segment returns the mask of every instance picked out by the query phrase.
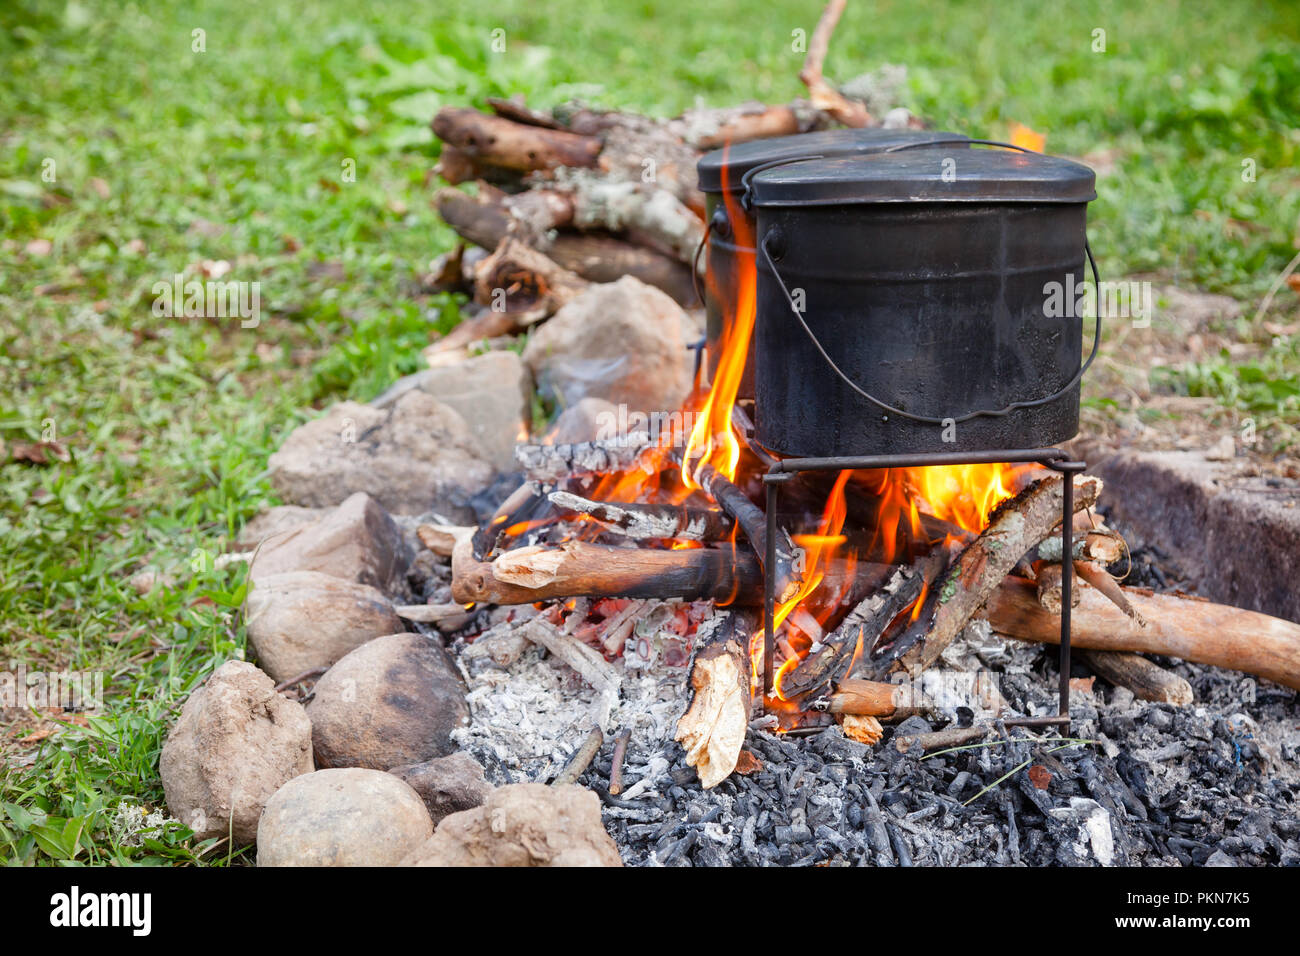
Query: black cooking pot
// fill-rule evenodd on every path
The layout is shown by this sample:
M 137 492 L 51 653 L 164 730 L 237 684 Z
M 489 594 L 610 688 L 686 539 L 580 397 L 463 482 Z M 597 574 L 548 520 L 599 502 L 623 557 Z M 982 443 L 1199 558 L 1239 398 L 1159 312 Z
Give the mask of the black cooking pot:
M 754 141 L 710 152 L 700 159 L 697 168 L 700 189 L 705 193 L 709 226 L 707 246 L 709 276 L 703 290 L 707 314 L 707 342 L 710 377 L 716 372 L 720 341 L 725 320 L 721 302 L 737 302 L 737 284 L 745 266 L 752 276 L 755 252 L 752 242 L 756 226 L 753 216 L 741 206 L 745 176 L 765 166 L 818 156 L 829 157 L 877 152 L 899 146 L 939 142 L 965 143 L 966 137 L 956 133 L 908 129 L 894 130 L 876 128 L 832 130 Z M 750 355 L 737 397 L 744 399 L 754 399 L 754 344 L 751 338 Z M 732 224 L 727 206 L 742 213 L 745 222 Z
M 939 146 L 779 165 L 751 176 L 748 200 L 757 213 L 756 438 L 782 455 L 822 457 L 1045 447 L 1077 433 L 1083 324 L 1071 290 L 1082 289 L 1087 203 L 1096 198 L 1094 173 L 1088 167 L 1059 158 L 1002 149 L 950 149 Z M 1059 283 L 1062 293 L 1051 306 L 1052 283 Z

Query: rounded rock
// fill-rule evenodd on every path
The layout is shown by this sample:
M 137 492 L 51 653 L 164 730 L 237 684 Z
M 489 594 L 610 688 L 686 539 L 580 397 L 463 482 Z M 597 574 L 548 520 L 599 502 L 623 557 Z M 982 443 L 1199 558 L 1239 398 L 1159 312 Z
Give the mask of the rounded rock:
M 446 651 L 436 640 L 419 634 L 400 633 L 374 639 L 344 656 L 318 682 L 307 713 L 311 720 L 317 767 L 357 767 L 380 770 L 420 763 L 452 753 L 456 748 L 450 737 L 451 731 L 469 722 L 464 686 Z
M 257 829 L 258 866 L 392 866 L 433 833 L 433 826 L 422 799 L 409 785 L 392 775 L 379 771 L 351 768 L 326 769 L 298 777 L 281 787 L 267 803 Z

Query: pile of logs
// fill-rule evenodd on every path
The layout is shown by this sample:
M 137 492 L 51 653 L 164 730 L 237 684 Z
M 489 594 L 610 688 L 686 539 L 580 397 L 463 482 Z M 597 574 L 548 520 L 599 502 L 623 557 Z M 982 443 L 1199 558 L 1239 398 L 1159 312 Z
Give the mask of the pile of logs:
M 697 254 L 705 230 L 703 196 L 698 189 L 695 164 L 704 153 L 722 146 L 836 126 L 863 127 L 879 124 L 862 102 L 845 96 L 823 76 L 822 65 L 845 0 L 831 0 L 813 34 L 800 76 L 810 98 L 779 105 L 748 103 L 728 108 L 691 110 L 671 120 L 569 104 L 544 113 L 515 100 L 488 99 L 489 113 L 466 107 L 444 107 L 432 120 L 432 129 L 442 144 L 436 172 L 450 185 L 439 190 L 434 200 L 438 212 L 463 242 L 436 262 L 424 285 L 431 290 L 457 289 L 473 295 L 468 319 L 429 349 L 430 363 L 440 362 L 439 353 L 459 354 L 468 343 L 511 335 L 548 317 L 587 285 L 631 276 L 660 289 L 684 306 L 698 305 Z M 918 125 L 912 117 L 891 114 L 890 122 Z
M 1188 682 L 1141 654 L 1175 658 L 1244 672 L 1300 689 L 1300 626 L 1258 613 L 1116 583 L 1105 568 L 1125 555 L 1126 545 L 1092 513 L 1103 486 L 1094 476 L 1042 474 L 997 509 L 980 535 L 960 531 L 931 516 L 922 535 L 893 564 L 846 528 L 853 558 L 843 555 L 823 564 L 819 594 L 831 594 L 842 611 L 833 630 L 822 633 L 813 621 L 796 624 L 813 638 L 813 650 L 785 675 L 780 689 L 785 707 L 831 715 L 859 740 L 879 739 L 879 723 L 928 709 L 915 683 L 973 618 L 985 617 L 996 633 L 1024 642 L 1059 642 L 1062 576 L 1075 574 L 1072 640 L 1096 674 L 1144 699 L 1186 705 L 1193 699 Z M 423 528 L 425 543 L 452 558 L 454 600 L 503 605 L 623 598 L 630 602 L 588 634 L 582 651 L 568 650 L 562 660 L 584 663 L 594 647 L 616 654 L 637 614 L 652 601 L 711 601 L 731 608 L 730 622 L 696 650 L 692 673 L 695 698 L 678 729 L 706 786 L 720 781 L 736 767 L 743 731 L 763 701 L 762 688 L 751 683 L 750 640 L 761 621 L 765 515 L 738 487 L 719 476 L 702 484 L 707 502 L 683 505 L 598 502 L 583 495 L 593 469 L 677 468 L 661 448 L 643 448 L 639 456 L 625 443 L 519 447 L 517 456 L 530 478 L 482 529 Z M 1059 532 L 1064 479 L 1074 481 L 1074 554 L 1062 561 Z M 849 482 L 850 514 L 872 511 L 863 484 Z

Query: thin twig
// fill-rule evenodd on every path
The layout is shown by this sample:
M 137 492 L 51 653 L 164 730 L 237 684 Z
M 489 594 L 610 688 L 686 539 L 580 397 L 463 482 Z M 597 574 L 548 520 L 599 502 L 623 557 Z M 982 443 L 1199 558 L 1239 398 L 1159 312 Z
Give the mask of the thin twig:
M 575 783 L 590 764 L 600 749 L 605 738 L 599 727 L 594 727 L 583 742 L 570 758 L 563 768 L 551 782 L 551 786 L 560 786 Z
M 630 740 L 631 730 L 626 728 L 616 739 L 612 762 L 609 789 L 610 794 L 616 796 L 620 794 L 623 788 L 622 783 L 623 765 L 628 744 Z
M 275 686 L 274 692 L 279 693 L 284 691 L 305 680 L 322 675 L 330 668 L 327 666 L 318 666 L 302 673 Z

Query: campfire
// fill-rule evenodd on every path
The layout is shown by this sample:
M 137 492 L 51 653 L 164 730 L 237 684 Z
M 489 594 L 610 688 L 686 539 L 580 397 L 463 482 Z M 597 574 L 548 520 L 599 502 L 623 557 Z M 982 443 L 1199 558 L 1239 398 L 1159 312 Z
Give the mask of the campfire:
M 929 466 L 832 468 L 804 460 L 795 471 L 755 439 L 755 400 L 739 398 L 755 326 L 757 276 L 744 268 L 726 300 L 712 381 L 701 380 L 683 408 L 662 417 L 668 428 L 573 445 L 521 445 L 516 457 L 528 480 L 478 529 L 424 526 L 425 543 L 452 556 L 453 597 L 464 604 L 522 605 L 538 612 L 523 625 L 525 636 L 574 668 L 602 697 L 595 723 L 605 722 L 619 690 L 616 664 L 689 668 L 693 699 L 677 723 L 676 735 L 706 788 L 736 771 L 750 727 L 782 734 L 815 733 L 835 723 L 856 740 L 875 743 L 885 721 L 937 710 L 930 681 L 945 649 L 976 616 L 985 616 L 995 631 L 1020 640 L 1051 643 L 1072 635 L 1095 669 L 1149 699 L 1177 700 L 1189 695 L 1184 681 L 1131 651 L 1174 652 L 1198 661 L 1228 663 L 1295 684 L 1294 664 L 1269 664 L 1266 643 L 1239 639 L 1258 615 L 1119 586 L 1105 568 L 1123 558 L 1127 545 L 1094 513 L 1102 482 L 1078 471 L 1064 456 L 1032 450 L 1011 461 L 985 459 L 998 453 L 948 455 L 971 460 Z M 1061 669 L 1058 714 L 1004 715 L 994 690 L 972 686 L 964 703 L 973 713 L 1024 726 L 1068 725 L 1069 663 Z M 922 749 L 979 739 L 989 724 L 942 730 L 916 743 Z M 1219 630 L 1227 615 L 1238 634 Z
M 522 483 L 479 528 L 423 525 L 425 545 L 452 560 L 450 615 L 485 606 L 518 608 L 485 633 L 470 636 L 470 657 L 517 661 L 519 641 L 543 647 L 596 692 L 591 743 L 577 748 L 565 773 L 575 777 L 599 749 L 630 673 L 690 676 L 674 713 L 675 735 L 706 789 L 747 768 L 750 731 L 790 739 L 836 726 L 856 742 L 878 743 L 887 724 L 920 714 L 950 725 L 894 742 L 921 752 L 983 739 L 997 725 L 1065 731 L 1070 725 L 1071 649 L 1080 651 L 1091 671 L 1147 700 L 1190 703 L 1191 686 L 1143 652 L 1245 671 L 1297 687 L 1295 629 L 1265 615 L 1120 584 L 1129 546 L 1098 514 L 1103 484 L 1060 447 L 1078 433 L 1079 384 L 1102 340 L 1098 322 L 1085 355 L 1084 314 L 1049 315 L 1043 304 L 1047 283 L 1083 289 L 1085 264 L 1099 280 L 1084 228 L 1095 177 L 1081 164 L 1041 155 L 1042 137 L 1022 127 L 1004 144 L 926 128 L 912 116 L 883 128 L 822 79 L 821 66 L 841 4 L 831 3 L 812 42 L 803 74 L 812 102 L 698 113 L 667 122 L 576 107 L 540 114 L 514 101 L 492 101 L 493 114 L 446 107 L 432 125 L 444 144 L 439 172 L 452 183 L 478 180 L 475 194 L 444 188 L 435 205 L 467 244 L 437 265 L 429 287 L 471 290 L 478 312 L 425 352 L 432 366 L 461 360 L 470 344 L 516 333 L 546 319 L 597 283 L 628 274 L 687 305 L 706 305 L 709 330 L 697 353 L 694 389 L 680 408 L 629 415 L 614 438 L 516 446 Z M 986 677 L 954 674 L 945 661 L 980 628 L 1022 642 L 1060 645 L 1053 707 L 1010 708 Z M 640 178 L 644 155 L 656 156 L 654 182 Z M 610 794 L 628 744 L 621 735 Z

